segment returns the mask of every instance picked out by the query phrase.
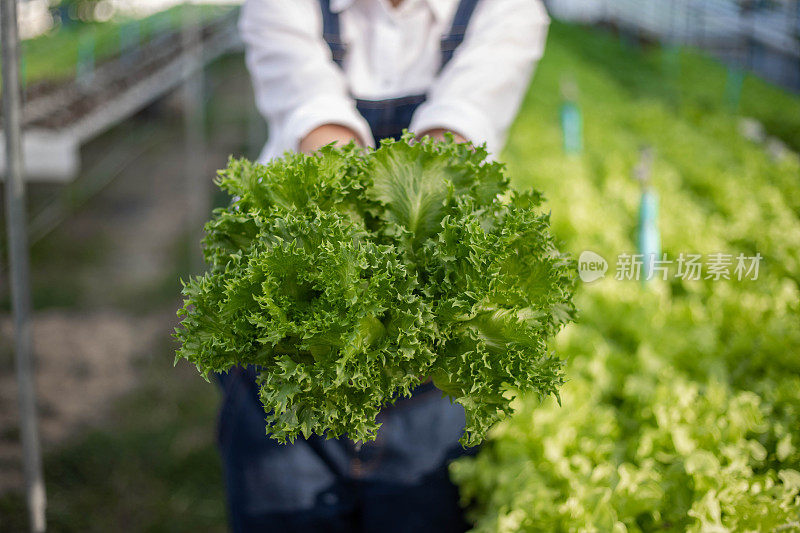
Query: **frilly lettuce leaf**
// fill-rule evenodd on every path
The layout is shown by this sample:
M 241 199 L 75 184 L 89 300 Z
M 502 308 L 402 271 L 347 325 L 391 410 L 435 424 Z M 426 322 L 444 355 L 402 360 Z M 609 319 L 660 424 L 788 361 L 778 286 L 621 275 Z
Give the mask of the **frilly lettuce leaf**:
M 263 166 L 234 158 L 219 175 L 218 184 L 233 197 L 229 207 L 216 210 L 205 231 L 204 252 L 210 271 L 185 283 L 181 326 L 175 332 L 181 345 L 175 358 L 191 361 L 204 376 L 242 365 L 256 365 L 267 432 L 282 442 L 313 434 L 364 441 L 376 438 L 378 411 L 428 378 L 466 411 L 467 423 L 462 445 L 479 444 L 492 424 L 512 411 L 509 403 L 516 391 L 534 391 L 541 396 L 556 395 L 563 380 L 561 360 L 547 350 L 547 341 L 572 316 L 573 264 L 556 249 L 538 193 L 513 194 L 501 163 L 487 162 L 485 150 L 453 142 L 414 141 L 408 134 L 398 141 L 384 141 L 377 150 L 325 147 L 314 155 L 292 154 Z

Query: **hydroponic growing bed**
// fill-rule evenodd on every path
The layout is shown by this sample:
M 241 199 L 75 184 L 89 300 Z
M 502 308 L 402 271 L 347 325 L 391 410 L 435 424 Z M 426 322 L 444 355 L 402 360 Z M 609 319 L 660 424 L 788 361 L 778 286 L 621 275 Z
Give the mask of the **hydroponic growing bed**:
M 74 77 L 66 77 L 55 68 L 51 77 L 40 78 L 44 73 L 38 72 L 27 92 L 23 112 L 23 124 L 25 128 L 24 149 L 27 179 L 63 181 L 73 178 L 80 166 L 79 149 L 81 144 L 145 106 L 181 83 L 188 73 L 187 62 L 198 60 L 201 66 L 237 46 L 239 42 L 235 27 L 235 12 L 228 10 L 213 16 L 213 12 L 206 13 L 201 21 L 197 43 L 186 43 L 178 26 L 161 23 L 163 30 L 146 41 L 116 53 L 109 53 L 103 45 L 96 59 L 99 64 L 94 66 L 94 56 L 85 68 L 77 65 L 78 74 Z M 4 156 L 0 152 L 0 165 Z M 177 17 L 170 16 L 168 22 Z
M 580 286 L 576 303 L 580 318 L 555 339 L 555 351 L 569 360 L 561 404 L 526 397 L 517 402 L 518 413 L 495 428 L 479 456 L 458 461 L 450 469 L 478 531 L 797 531 L 800 527 L 800 161 L 795 150 L 800 144 L 800 100 L 748 76 L 737 111 L 725 103 L 726 69 L 690 51 L 678 51 L 673 68 L 660 48 L 640 49 L 623 44 L 609 34 L 554 23 L 547 49 L 504 156 L 519 188 L 535 187 L 544 191 L 553 214 L 553 232 L 576 257 L 584 250 L 594 251 L 610 263 L 604 279 Z M 660 224 L 668 277 L 646 283 L 618 279 L 620 254 L 635 254 L 639 186 L 631 177 L 641 144 L 654 146 L 653 183 L 661 198 Z M 585 122 L 585 152 L 576 156 L 562 156 L 558 116 L 558 88 L 564 74 L 574 78 L 583 95 L 580 100 Z M 686 279 L 677 269 L 680 255 L 700 254 L 704 266 L 699 280 Z M 739 277 L 736 269 L 738 255 L 760 258 L 758 274 Z M 742 115 L 764 126 L 765 137 L 741 135 Z M 715 253 L 730 259 L 726 279 L 708 270 Z M 780 142 L 785 150 L 769 150 L 768 144 Z

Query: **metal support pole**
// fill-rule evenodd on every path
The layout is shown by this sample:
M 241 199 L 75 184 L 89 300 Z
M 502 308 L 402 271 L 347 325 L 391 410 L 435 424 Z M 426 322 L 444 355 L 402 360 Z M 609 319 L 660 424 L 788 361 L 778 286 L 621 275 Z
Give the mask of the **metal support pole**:
M 36 416 L 36 404 L 32 363 L 31 299 L 29 281 L 29 264 L 26 225 L 26 207 L 21 138 L 21 100 L 19 70 L 19 40 L 17 23 L 16 0 L 0 0 L 0 30 L 2 34 L 3 120 L 7 163 L 5 192 L 10 274 L 10 283 L 14 321 L 16 369 L 19 392 L 20 426 L 26 485 L 26 497 L 29 510 L 30 530 L 37 533 L 46 531 L 45 513 L 46 500 Z
M 794 16 L 794 31 L 791 33 L 798 42 L 800 42 L 800 2 L 795 2 L 794 5 L 795 9 Z M 800 91 L 800 76 L 797 76 L 794 81 L 794 86 L 795 90 Z M 798 55 L 796 59 L 797 68 L 795 72 L 800 72 L 800 55 Z
M 197 274 L 202 271 L 203 262 L 202 255 L 199 251 L 199 242 L 203 234 L 203 222 L 209 216 L 211 178 L 205 175 L 205 141 L 204 128 L 205 124 L 203 60 L 201 22 L 197 8 L 189 2 L 185 2 L 182 24 L 182 39 L 184 51 L 184 77 L 183 92 L 185 144 L 185 165 L 188 207 L 188 225 L 190 237 L 190 253 L 192 273 Z

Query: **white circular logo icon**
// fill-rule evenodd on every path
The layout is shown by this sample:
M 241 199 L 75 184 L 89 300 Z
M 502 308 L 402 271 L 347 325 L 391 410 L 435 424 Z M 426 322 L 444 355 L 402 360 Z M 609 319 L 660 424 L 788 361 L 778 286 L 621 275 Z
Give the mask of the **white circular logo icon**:
M 608 269 L 608 263 L 601 255 L 591 251 L 587 250 L 580 253 L 578 264 L 578 270 L 580 279 L 587 283 L 592 282 L 603 277 Z

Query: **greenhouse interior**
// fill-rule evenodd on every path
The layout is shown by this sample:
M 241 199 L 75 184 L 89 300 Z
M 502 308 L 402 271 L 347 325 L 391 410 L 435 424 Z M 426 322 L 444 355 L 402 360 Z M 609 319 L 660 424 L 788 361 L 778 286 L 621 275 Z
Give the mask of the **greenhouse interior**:
M 0 341 L 0 532 L 598 532 L 800 532 L 800 2 L 793 0 L 2 0 Z

